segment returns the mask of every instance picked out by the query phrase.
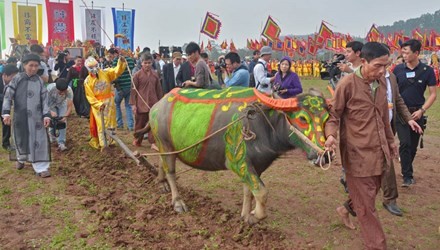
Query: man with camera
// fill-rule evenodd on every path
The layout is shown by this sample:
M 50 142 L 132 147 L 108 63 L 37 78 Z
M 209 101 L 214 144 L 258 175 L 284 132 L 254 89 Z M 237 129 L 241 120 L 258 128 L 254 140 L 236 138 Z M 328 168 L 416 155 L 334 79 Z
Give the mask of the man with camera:
M 363 45 L 363 43 L 358 41 L 353 41 L 348 43 L 347 42 L 345 53 L 345 60 L 349 63 L 343 63 L 341 62 L 337 64 L 338 67 L 342 73 L 342 76 L 345 76 L 346 74 L 353 73 L 357 68 L 361 66 L 362 62 L 360 56 Z
M 273 93 L 272 92 L 271 83 L 274 81 L 275 77 L 268 77 L 268 74 L 267 65 L 270 61 L 272 52 L 272 48 L 268 46 L 264 46 L 261 50 L 260 54 L 261 56 L 258 61 L 257 65 L 254 67 L 254 71 L 253 72 L 256 86 L 255 87 L 262 92 L 269 94 Z
M 426 126 L 426 120 L 424 114 L 433 104 L 436 98 L 436 81 L 435 74 L 432 68 L 425 64 L 419 61 L 418 57 L 421 50 L 421 42 L 412 38 L 401 45 L 401 51 L 405 63 L 396 66 L 393 72 L 396 76 L 400 94 L 408 108 L 414 120 L 423 128 Z M 408 187 L 415 183 L 413 176 L 413 162 L 416 155 L 418 143 L 421 135 L 412 131 L 408 124 L 404 123 L 399 117 L 396 128 L 400 143 L 399 152 L 400 156 L 403 179 L 402 187 Z M 428 86 L 429 92 L 429 98 L 425 101 L 424 92 Z
M 249 87 L 249 82 L 250 76 L 247 68 L 245 65 L 241 64 L 240 56 L 235 52 L 229 52 L 225 57 L 226 70 L 225 71 L 225 83 L 226 87 L 237 86 L 245 87 Z
M 48 94 L 48 105 L 50 110 L 51 116 L 51 125 L 49 129 L 50 139 L 51 143 L 54 143 L 56 139 L 58 146 L 58 150 L 62 152 L 63 151 L 67 150 L 66 143 L 66 132 L 67 118 L 70 114 L 72 110 L 73 104 L 73 93 L 72 89 L 68 85 L 68 81 L 64 78 L 59 78 L 53 83 L 52 83 L 47 86 Z

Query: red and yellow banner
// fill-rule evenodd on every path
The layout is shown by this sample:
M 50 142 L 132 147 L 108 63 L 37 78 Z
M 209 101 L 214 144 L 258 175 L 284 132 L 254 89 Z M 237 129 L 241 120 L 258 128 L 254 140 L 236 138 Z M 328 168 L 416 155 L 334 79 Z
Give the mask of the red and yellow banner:
M 68 3 L 58 2 L 51 2 L 50 0 L 46 0 L 46 6 L 48 25 L 48 38 L 50 43 L 55 40 L 59 40 L 60 42 L 69 41 L 74 41 L 74 22 L 73 5 L 73 1 L 69 0 Z
M 13 23 L 14 27 L 14 35 L 20 44 L 27 44 L 28 42 L 34 40 L 39 42 L 37 43 L 42 43 L 42 6 L 43 5 L 39 4 L 35 6 L 27 5 L 18 5 L 17 2 L 12 2 Z

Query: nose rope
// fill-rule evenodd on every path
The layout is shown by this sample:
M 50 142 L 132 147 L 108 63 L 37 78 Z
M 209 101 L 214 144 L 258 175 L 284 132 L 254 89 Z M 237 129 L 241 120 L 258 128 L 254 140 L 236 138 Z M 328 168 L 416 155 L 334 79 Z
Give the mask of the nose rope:
M 315 144 L 307 137 L 298 130 L 295 126 L 291 125 L 287 117 L 286 115 L 285 117 L 287 121 L 289 125 L 290 124 L 290 130 L 292 131 L 289 135 L 289 137 L 293 135 L 293 134 L 297 135 L 300 139 L 314 150 L 317 152 L 318 156 L 319 165 L 321 169 L 325 171 L 329 169 L 330 169 L 332 160 L 331 158 L 331 154 L 334 153 L 333 150 L 329 150 L 327 149 L 323 150 L 320 148 Z M 326 153 L 329 160 L 329 165 L 328 167 L 324 167 L 325 161 L 325 155 Z
M 319 165 L 322 170 L 326 171 L 330 169 L 331 167 L 332 160 L 331 156 L 333 152 L 334 154 L 334 150 L 329 150 L 325 149 L 323 153 L 318 157 L 319 161 Z M 329 163 L 328 167 L 324 167 L 325 161 L 325 155 L 327 152 L 327 158 L 328 156 Z

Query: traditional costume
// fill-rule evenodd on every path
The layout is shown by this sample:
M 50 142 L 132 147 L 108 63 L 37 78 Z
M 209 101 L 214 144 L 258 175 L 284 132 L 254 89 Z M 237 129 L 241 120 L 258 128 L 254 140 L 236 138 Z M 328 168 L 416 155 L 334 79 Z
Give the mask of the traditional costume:
M 50 115 L 48 103 L 48 92 L 41 77 L 36 74 L 29 76 L 25 71 L 16 75 L 8 85 L 4 98 L 3 105 L 3 116 L 10 116 L 11 112 L 11 104 L 13 101 L 14 109 L 14 115 L 12 123 L 13 133 L 13 137 L 16 149 L 16 159 L 21 165 L 17 165 L 18 170 L 24 167 L 24 162 L 31 162 L 35 172 L 39 175 L 44 172 L 48 174 L 49 165 L 51 160 L 50 153 L 50 146 L 48 140 L 48 135 L 44 123 L 45 118 L 50 120 Z M 29 54 L 23 60 L 23 64 L 33 61 L 40 63 L 40 59 L 37 55 Z M 43 176 L 48 178 L 49 175 Z M 13 160 L 15 157 L 11 155 Z
M 123 73 L 127 64 L 119 59 L 116 67 L 103 70 L 98 68 L 98 63 L 93 57 L 86 60 L 85 65 L 89 71 L 89 76 L 85 79 L 84 84 L 86 96 L 90 104 L 90 133 L 91 137 L 89 144 L 94 148 L 98 149 L 104 147 L 103 127 L 101 123 L 101 115 L 103 112 L 105 128 L 112 129 L 116 128 L 116 112 L 114 100 L 114 95 L 112 85 L 111 83 Z M 105 105 L 104 109 L 101 111 L 101 105 Z

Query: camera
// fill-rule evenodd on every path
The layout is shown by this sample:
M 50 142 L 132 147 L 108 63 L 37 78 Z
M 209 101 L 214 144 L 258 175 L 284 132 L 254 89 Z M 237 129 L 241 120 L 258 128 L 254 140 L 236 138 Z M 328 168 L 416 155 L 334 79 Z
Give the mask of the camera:
M 52 135 L 56 137 L 60 136 L 59 135 L 59 130 L 62 129 L 66 129 L 66 123 L 61 121 L 64 118 L 62 117 L 52 117 L 51 119 L 50 126 L 53 130 L 52 131 Z
M 335 54 L 336 58 L 333 61 L 324 63 L 324 66 L 322 66 L 326 69 L 325 71 L 320 73 L 321 79 L 324 80 L 329 80 L 329 83 L 332 88 L 335 89 L 338 82 L 341 77 L 341 71 L 338 67 L 337 65 L 344 62 L 345 58 L 346 57 L 342 54 Z
M 221 68 L 225 68 L 224 69 L 226 68 L 226 63 L 224 58 L 220 58 L 218 64 L 215 65 L 215 69 L 217 70 Z

